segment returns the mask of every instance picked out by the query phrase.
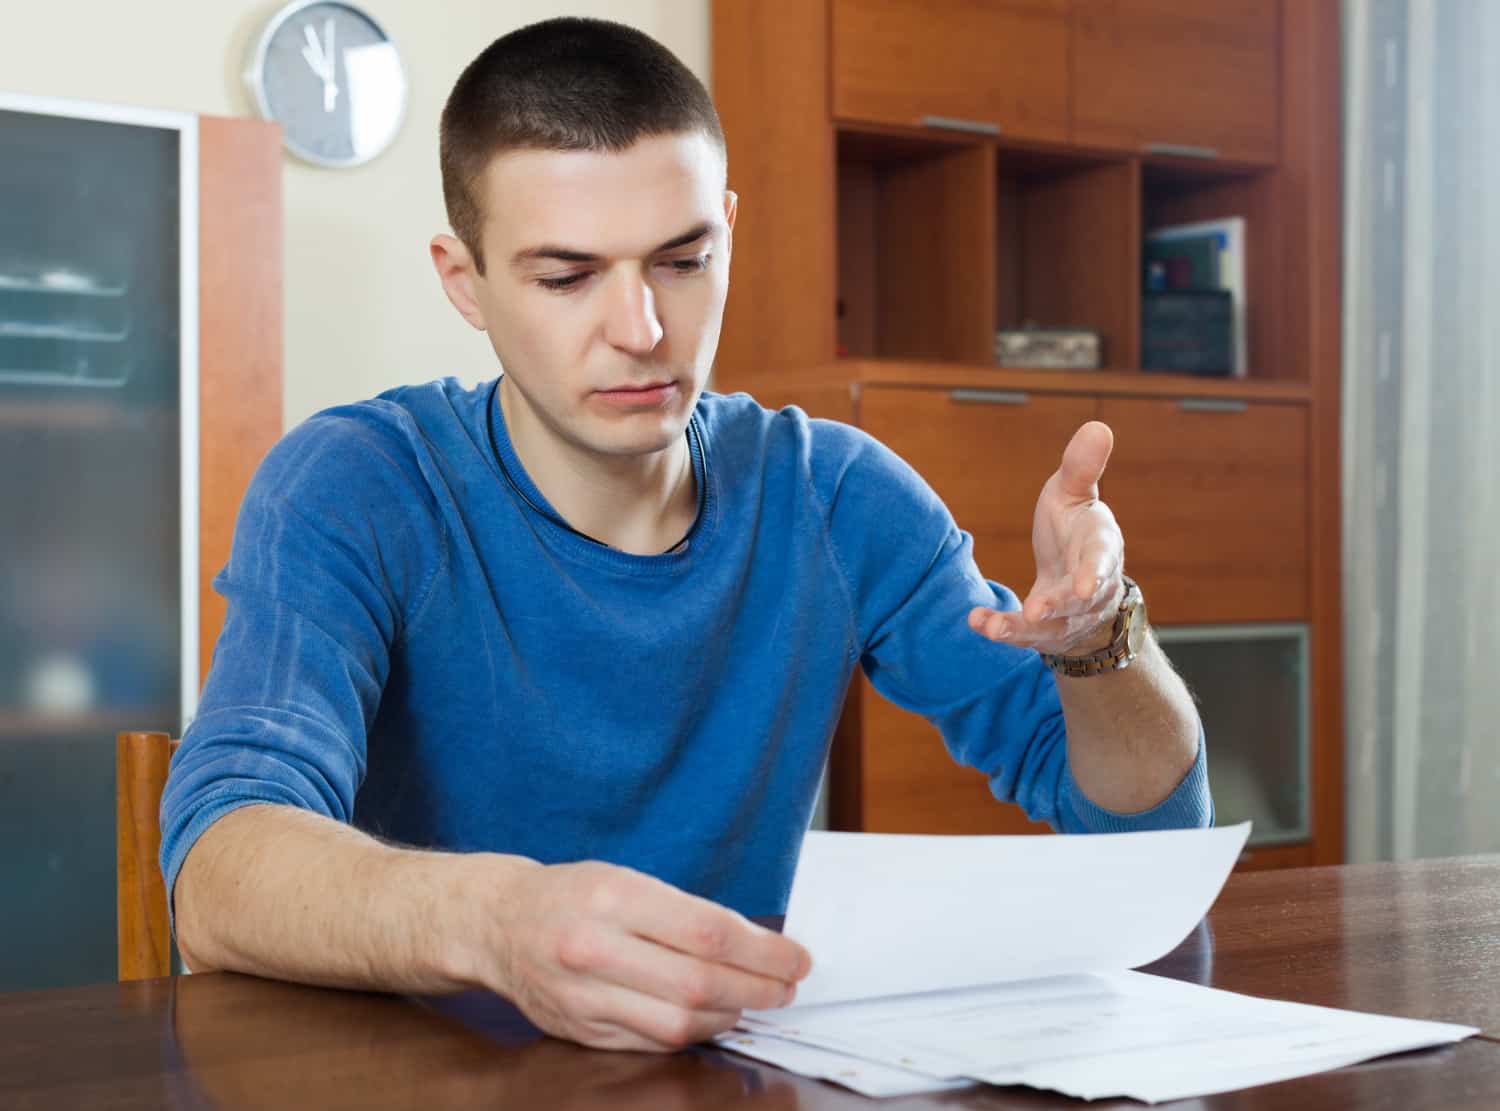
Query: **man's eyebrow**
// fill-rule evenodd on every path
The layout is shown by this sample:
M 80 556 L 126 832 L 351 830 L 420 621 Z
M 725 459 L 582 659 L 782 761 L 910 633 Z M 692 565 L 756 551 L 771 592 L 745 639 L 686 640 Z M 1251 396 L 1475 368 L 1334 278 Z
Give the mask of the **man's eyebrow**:
M 512 265 L 519 265 L 538 260 L 552 260 L 575 263 L 601 262 L 601 255 L 555 245 L 541 245 L 517 251 L 512 257 Z M 709 234 L 715 225 L 705 222 L 696 225 L 687 231 L 655 247 L 649 254 L 658 254 L 694 243 Z

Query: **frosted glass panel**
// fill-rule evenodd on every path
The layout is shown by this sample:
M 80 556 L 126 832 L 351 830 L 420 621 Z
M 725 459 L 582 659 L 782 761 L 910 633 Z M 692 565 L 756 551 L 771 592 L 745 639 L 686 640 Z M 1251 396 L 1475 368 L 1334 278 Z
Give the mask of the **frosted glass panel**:
M 1197 698 L 1206 733 L 1209 775 L 1219 825 L 1250 819 L 1253 823 L 1251 844 L 1264 845 L 1305 840 L 1308 836 L 1309 776 L 1307 670 L 1307 628 L 1302 625 L 1241 625 L 1237 626 L 1159 628 L 1157 634 L 1162 647 Z
M 0 109 L 0 645 L 0 840 L 8 849 L 0 895 L 0 990 L 108 980 L 115 976 L 113 735 L 122 728 L 180 730 L 181 627 L 179 409 L 179 133 L 174 130 Z

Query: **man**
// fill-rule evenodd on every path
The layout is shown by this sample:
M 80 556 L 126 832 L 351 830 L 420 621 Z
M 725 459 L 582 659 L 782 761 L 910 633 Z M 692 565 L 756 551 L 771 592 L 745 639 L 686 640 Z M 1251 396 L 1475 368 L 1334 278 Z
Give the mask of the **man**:
M 844 690 L 858 664 L 887 696 L 932 718 L 956 757 L 987 772 L 996 793 L 1067 831 L 1145 829 L 1210 821 L 1199 723 L 1187 693 L 1149 638 L 1132 663 L 1120 636 L 1138 607 L 1122 576 L 1123 539 L 1096 489 L 1112 443 L 1104 425 L 1080 429 L 1039 498 L 1033 529 L 1038 574 L 1025 603 L 978 575 L 967 537 L 919 477 L 856 429 L 703 392 L 724 310 L 737 199 L 727 188 L 722 132 L 705 89 L 670 53 L 642 34 L 607 22 L 555 19 L 495 41 L 459 78 L 442 116 L 442 171 L 452 234 L 434 237 L 430 252 L 444 290 L 464 320 L 487 333 L 505 374 L 473 391 L 447 379 L 319 414 L 285 437 L 264 462 L 243 505 L 230 561 L 215 583 L 230 605 L 198 716 L 186 734 L 164 798 L 162 861 L 186 963 L 317 983 L 428 993 L 483 986 L 509 996 L 544 1030 L 598 1047 L 670 1050 L 730 1027 L 741 1009 L 784 1005 L 811 964 L 805 950 L 741 916 L 782 912 Z

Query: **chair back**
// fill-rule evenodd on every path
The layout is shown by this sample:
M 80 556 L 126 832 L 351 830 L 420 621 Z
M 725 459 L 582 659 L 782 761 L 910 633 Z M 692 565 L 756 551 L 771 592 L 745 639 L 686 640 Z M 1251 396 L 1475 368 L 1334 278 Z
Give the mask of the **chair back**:
M 159 805 L 167 778 L 169 762 L 180 742 L 161 732 L 119 732 L 116 749 L 118 977 L 122 981 L 170 976 L 172 972 L 167 894 L 158 861 L 160 842 Z

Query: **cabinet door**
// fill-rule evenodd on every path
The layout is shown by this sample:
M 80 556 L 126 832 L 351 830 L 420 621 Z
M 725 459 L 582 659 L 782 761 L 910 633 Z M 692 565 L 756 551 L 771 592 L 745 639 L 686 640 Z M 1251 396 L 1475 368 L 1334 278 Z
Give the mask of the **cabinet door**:
M 1074 142 L 1139 149 L 1157 146 L 1202 148 L 1226 158 L 1274 162 L 1279 144 L 1279 3 L 1258 0 L 1075 0 L 1072 44 Z
M 1031 517 L 1042 485 L 1057 466 L 1064 447 L 1078 426 L 1094 417 L 1098 402 L 1090 398 L 1046 397 L 991 392 L 867 387 L 860 400 L 860 425 L 905 458 L 929 482 L 975 541 L 976 558 L 985 575 L 1006 583 L 1024 597 L 1035 571 L 1030 542 Z M 859 803 L 852 823 L 870 832 L 999 833 L 1046 832 L 1046 826 L 1030 823 L 1018 807 L 995 801 L 982 774 L 953 763 L 936 731 L 925 719 L 892 705 L 860 679 L 857 770 L 834 768 L 834 775 L 857 774 Z
M 7 848 L 5 887 L 0 893 L 0 991 L 57 987 L 115 979 L 115 732 L 124 729 L 180 730 L 194 650 L 196 579 L 182 557 L 195 458 L 180 446 L 197 438 L 187 382 L 197 369 L 183 340 L 185 314 L 197 285 L 196 255 L 184 249 L 183 226 L 195 224 L 196 165 L 182 150 L 195 125 L 190 117 L 109 109 L 96 118 L 62 114 L 62 106 L 0 96 L 0 522 L 0 840 Z
M 1102 494 L 1124 531 L 1127 569 L 1141 584 L 1154 622 L 1166 624 L 1307 620 L 1307 413 L 1303 405 L 1108 399 L 1101 404 L 1101 418 L 1112 426 L 1117 442 L 1102 485 Z
M 992 125 L 1008 136 L 1066 140 L 1068 125 L 1068 21 L 1066 0 L 978 0 L 966 4 L 924 3 L 919 0 L 834 0 L 832 35 L 833 112 L 835 117 L 914 125 L 930 117 Z

